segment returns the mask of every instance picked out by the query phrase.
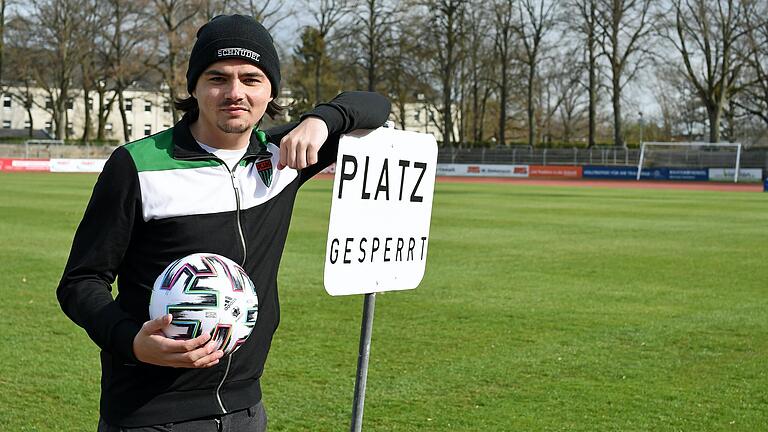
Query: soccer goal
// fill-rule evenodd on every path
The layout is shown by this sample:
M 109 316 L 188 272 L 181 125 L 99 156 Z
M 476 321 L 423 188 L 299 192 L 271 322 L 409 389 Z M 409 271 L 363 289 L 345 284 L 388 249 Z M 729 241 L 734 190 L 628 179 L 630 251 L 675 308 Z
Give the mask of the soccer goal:
M 56 148 L 64 145 L 64 140 L 46 139 L 34 139 L 32 140 L 26 140 L 24 143 L 24 148 L 25 158 L 29 158 L 35 156 L 40 156 L 40 151 L 41 149 L 50 156 L 51 150 L 50 152 L 51 147 Z M 33 149 L 37 150 L 34 155 L 33 155 L 31 151 Z
M 641 146 L 636 179 L 640 180 L 643 167 L 664 167 L 697 168 L 718 168 L 733 169 L 733 182 L 738 182 L 741 158 L 742 143 L 734 143 L 684 142 L 643 142 Z

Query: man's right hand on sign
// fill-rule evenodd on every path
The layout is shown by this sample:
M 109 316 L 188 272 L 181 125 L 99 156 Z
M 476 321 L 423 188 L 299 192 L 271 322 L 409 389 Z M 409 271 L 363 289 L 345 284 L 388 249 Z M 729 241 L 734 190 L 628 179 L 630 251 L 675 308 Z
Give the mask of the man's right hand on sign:
M 307 117 L 294 129 L 283 138 L 280 143 L 280 159 L 277 169 L 282 169 L 286 167 L 297 169 L 302 169 L 317 163 L 319 150 L 328 137 L 328 128 L 325 122 L 318 117 Z
M 205 368 L 215 366 L 223 355 L 223 351 L 215 350 L 215 341 L 210 340 L 210 335 L 204 334 L 196 338 L 188 340 L 176 340 L 167 338 L 161 330 L 171 324 L 172 316 L 168 314 L 149 321 L 145 322 L 133 342 L 133 350 L 137 359 L 142 362 L 162 366 L 185 368 Z

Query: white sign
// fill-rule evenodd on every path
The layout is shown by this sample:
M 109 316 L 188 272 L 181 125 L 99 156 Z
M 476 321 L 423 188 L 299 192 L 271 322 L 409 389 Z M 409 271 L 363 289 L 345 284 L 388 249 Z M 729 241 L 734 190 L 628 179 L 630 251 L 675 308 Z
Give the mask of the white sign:
M 81 173 L 88 172 L 94 173 L 101 172 L 106 162 L 106 159 L 51 159 L 50 162 L 51 166 L 50 168 L 51 172 L 77 172 Z
M 433 135 L 383 128 L 370 131 L 356 131 L 340 138 L 336 167 L 325 260 L 324 283 L 327 292 L 332 295 L 347 295 L 417 288 L 425 272 L 437 157 L 437 145 Z
M 525 178 L 529 177 L 529 169 L 528 165 L 505 165 L 483 164 L 439 164 L 437 168 L 437 174 L 443 176 L 459 176 L 482 177 L 504 177 Z
M 709 180 L 714 181 L 732 182 L 734 180 L 735 168 L 709 168 Z M 740 168 L 738 180 L 740 182 L 758 183 L 762 181 L 762 169 L 758 168 Z

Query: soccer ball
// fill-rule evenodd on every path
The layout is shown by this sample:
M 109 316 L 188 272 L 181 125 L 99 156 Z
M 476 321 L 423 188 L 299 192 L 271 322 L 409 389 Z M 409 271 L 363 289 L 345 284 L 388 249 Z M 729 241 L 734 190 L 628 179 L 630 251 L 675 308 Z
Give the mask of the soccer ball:
M 170 313 L 173 317 L 170 325 L 163 329 L 164 334 L 170 338 L 180 340 L 192 339 L 205 333 L 210 335 L 225 355 L 233 352 L 246 341 L 256 322 L 258 309 L 258 299 L 254 285 L 244 270 L 238 264 L 227 258 L 213 253 L 198 253 L 184 257 L 172 263 L 159 275 L 154 284 L 149 306 L 150 319 L 154 319 Z

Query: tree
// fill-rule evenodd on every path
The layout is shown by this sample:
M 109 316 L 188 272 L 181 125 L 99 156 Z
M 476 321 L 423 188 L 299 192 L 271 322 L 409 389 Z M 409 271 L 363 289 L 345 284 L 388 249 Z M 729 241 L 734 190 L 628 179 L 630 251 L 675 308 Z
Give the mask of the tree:
M 33 73 L 36 83 L 43 87 L 51 101 L 51 109 L 56 139 L 63 139 L 68 136 L 67 106 L 70 102 L 70 91 L 75 74 L 79 67 L 84 56 L 89 54 L 88 46 L 92 44 L 92 36 L 86 32 L 92 26 L 86 25 L 95 15 L 96 2 L 87 0 L 32 0 L 30 4 L 31 10 L 30 16 L 25 19 L 29 32 L 29 38 L 38 49 L 40 56 L 33 69 Z
M 614 146 L 625 146 L 622 129 L 622 92 L 625 87 L 645 65 L 651 54 L 647 42 L 652 33 L 651 8 L 652 0 L 598 0 L 597 24 L 600 29 L 602 52 L 609 64 L 609 71 L 611 82 L 611 97 L 613 110 Z
M 150 14 L 154 19 L 161 30 L 156 33 L 155 45 L 157 61 L 153 66 L 159 71 L 167 88 L 174 123 L 178 121 L 179 115 L 173 103 L 178 99 L 177 95 L 181 89 L 186 89 L 183 70 L 186 62 L 186 57 L 189 53 L 188 47 L 192 46 L 195 34 L 194 19 L 198 16 L 199 10 L 195 2 L 180 0 L 152 0 Z M 120 105 L 124 107 L 124 101 L 120 100 Z
M 515 0 L 496 0 L 492 5 L 492 21 L 494 30 L 493 37 L 494 56 L 499 68 L 498 80 L 497 84 L 498 88 L 499 115 L 498 122 L 498 145 L 506 145 L 506 128 L 508 115 L 507 110 L 509 86 L 509 78 L 511 63 L 514 57 L 515 52 L 514 37 L 516 33 L 514 28 L 515 24 Z
M 564 17 L 573 30 L 580 34 L 583 39 L 583 49 L 585 61 L 581 63 L 587 72 L 586 89 L 588 97 L 588 147 L 593 147 L 595 143 L 597 116 L 598 90 L 600 86 L 599 79 L 599 67 L 598 58 L 600 50 L 598 46 L 599 36 L 599 29 L 597 21 L 597 0 L 571 0 L 568 5 L 569 12 L 576 9 L 578 19 L 574 21 L 570 14 Z
M 310 55 L 304 58 L 311 63 L 314 82 L 313 105 L 325 100 L 321 90 L 322 75 L 329 62 L 326 62 L 327 51 L 334 38 L 336 27 L 349 13 L 348 0 L 323 0 L 315 1 L 305 0 L 315 22 L 315 25 L 312 30 L 306 30 L 302 35 L 302 45 L 308 47 Z
M 739 43 L 747 33 L 745 23 L 748 0 L 685 0 L 674 0 L 660 33 L 673 45 L 679 55 L 683 65 L 682 70 L 692 85 L 707 111 L 709 122 L 709 142 L 720 142 L 721 117 L 731 95 L 736 92 L 738 79 L 744 64 L 737 50 Z
M 533 147 L 536 143 L 536 115 L 534 95 L 536 90 L 537 69 L 542 57 L 543 45 L 545 36 L 554 26 L 554 15 L 555 7 L 559 3 L 555 0 L 522 0 L 518 9 L 519 15 L 515 28 L 520 38 L 522 46 L 520 59 L 526 68 L 526 82 L 527 86 L 526 103 L 526 109 L 528 129 L 528 145 Z
M 368 91 L 376 91 L 377 86 L 382 80 L 382 65 L 389 55 L 389 51 L 393 45 L 393 28 L 399 17 L 397 11 L 399 2 L 386 0 L 365 0 L 351 10 L 353 20 L 349 34 L 350 38 L 354 41 L 353 52 L 354 64 L 364 71 Z
M 454 114 L 453 107 L 455 100 L 454 89 L 461 53 L 458 48 L 463 37 L 461 24 L 468 1 L 464 0 L 428 0 L 421 4 L 420 10 L 425 18 L 421 25 L 425 32 L 423 39 L 425 44 L 432 48 L 433 52 L 428 61 L 432 75 L 437 78 L 440 97 L 440 104 L 438 111 L 442 117 L 439 128 L 443 138 L 443 145 L 452 146 L 455 140 L 454 133 Z
M 744 79 L 745 85 L 734 101 L 736 105 L 761 121 L 768 127 L 768 17 L 768 5 L 764 3 L 760 6 L 748 11 L 745 22 L 746 30 L 746 49 L 741 52 L 741 59 L 745 62 Z

